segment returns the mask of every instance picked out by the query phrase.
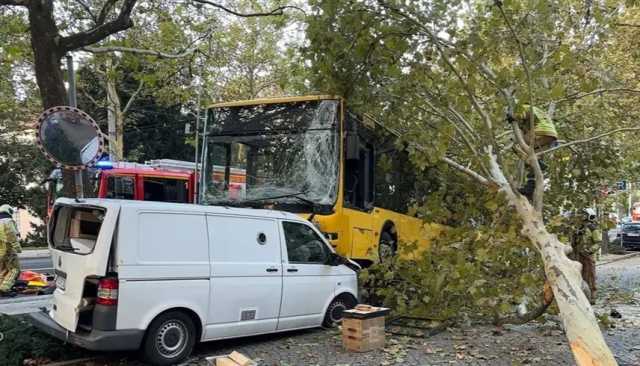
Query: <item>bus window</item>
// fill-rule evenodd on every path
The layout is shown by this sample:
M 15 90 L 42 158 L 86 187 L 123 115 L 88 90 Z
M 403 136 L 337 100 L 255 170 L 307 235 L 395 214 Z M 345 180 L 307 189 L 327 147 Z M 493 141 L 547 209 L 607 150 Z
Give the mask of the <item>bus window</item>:
M 144 201 L 156 201 L 182 203 L 188 203 L 188 181 L 181 179 L 160 178 L 152 177 L 144 177 Z
M 106 198 L 119 199 L 123 199 L 134 200 L 134 177 L 128 176 L 111 176 L 113 175 L 107 177 L 107 189 Z
M 416 176 L 416 169 L 412 164 L 407 153 L 404 151 L 392 149 L 385 152 L 381 151 L 377 153 L 376 164 L 375 190 L 376 198 L 376 206 L 402 213 L 406 213 L 411 202 L 411 198 L 419 197 L 420 195 L 415 186 Z
M 358 159 L 345 161 L 345 206 L 363 210 L 367 210 L 373 207 L 374 189 L 374 155 L 372 146 L 361 144 L 359 148 Z

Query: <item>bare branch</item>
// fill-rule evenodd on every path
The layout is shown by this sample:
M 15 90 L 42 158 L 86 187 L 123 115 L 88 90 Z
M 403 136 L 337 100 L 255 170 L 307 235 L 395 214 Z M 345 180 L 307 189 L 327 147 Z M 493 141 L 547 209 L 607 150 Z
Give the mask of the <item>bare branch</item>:
M 502 1 L 495 1 L 495 4 L 498 8 L 512 36 L 518 45 L 518 49 L 523 69 L 525 73 L 527 81 L 527 87 L 529 99 L 529 107 L 530 111 L 529 116 L 529 126 L 530 136 L 531 134 L 529 144 L 532 150 L 535 143 L 535 126 L 533 91 L 533 85 L 530 71 L 525 53 L 524 46 L 517 33 L 513 27 L 502 6 Z
M 82 50 L 93 53 L 104 53 L 121 52 L 155 56 L 159 58 L 174 59 L 183 58 L 193 53 L 195 49 L 190 49 L 178 54 L 171 54 L 156 50 L 116 46 L 92 47 L 83 47 Z
M 461 172 L 475 180 L 481 184 L 486 186 L 490 186 L 491 184 L 489 180 L 483 176 L 476 172 L 471 169 L 464 166 L 447 157 L 442 157 L 442 161 L 455 169 Z
M 592 137 L 573 141 L 558 145 L 545 150 L 540 151 L 535 155 L 540 156 L 545 154 L 562 148 L 566 148 L 574 145 L 586 143 L 591 142 L 610 135 L 622 132 L 635 131 L 639 131 L 640 127 L 627 127 L 625 128 L 620 128 L 603 133 Z
M 90 7 L 85 1 L 81 0 L 76 0 L 76 1 L 88 14 L 94 22 L 95 23 L 97 23 L 97 18 L 93 12 L 92 11 Z
M 138 87 L 134 93 L 131 96 L 127 102 L 123 110 L 122 111 L 122 115 L 125 115 L 128 111 L 136 98 L 143 88 L 144 84 L 144 80 L 142 78 L 139 83 Z
M 93 98 L 90 94 L 85 92 L 86 91 L 82 91 L 82 94 L 88 99 L 98 108 L 105 108 L 105 105 L 102 103 L 100 103 Z
M 618 26 L 629 27 L 633 27 L 640 28 L 640 25 L 638 24 L 622 23 L 616 23 L 613 25 Z
M 161 51 L 149 49 L 143 49 L 127 47 L 117 46 L 91 47 L 83 47 L 82 50 L 93 53 L 103 53 L 122 52 L 146 55 L 155 56 L 159 58 L 172 59 L 177 59 L 187 57 L 196 51 L 200 45 L 196 44 L 201 40 L 209 37 L 215 29 L 211 28 L 203 35 L 197 38 L 192 42 L 192 46 L 181 53 L 173 54 Z
M 117 0 L 110 0 L 106 1 L 101 10 L 96 20 L 96 25 L 103 25 L 108 15 L 113 9 L 115 5 Z
M 97 26 L 89 30 L 71 35 L 60 39 L 60 43 L 61 49 L 65 52 L 76 50 L 89 45 L 94 44 L 104 39 L 110 35 L 127 29 L 134 25 L 130 17 L 137 0 L 124 0 L 117 18 L 109 22 Z
M 290 5 L 282 6 L 278 7 L 266 12 L 246 13 L 242 13 L 229 8 L 221 4 L 217 3 L 207 0 L 192 0 L 193 2 L 208 5 L 217 8 L 235 16 L 248 18 L 249 17 L 275 16 L 284 15 L 284 10 L 288 9 L 292 9 L 300 11 L 306 15 L 306 13 L 303 9 L 296 6 Z
M 23 6 L 28 7 L 30 4 L 30 0 L 0 0 L 0 6 L 3 5 Z
M 640 89 L 622 88 L 611 88 L 609 89 L 603 88 L 601 89 L 597 89 L 589 92 L 581 93 L 577 93 L 570 95 L 565 98 L 559 99 L 548 103 L 548 104 L 555 103 L 561 103 L 575 100 L 579 99 L 593 95 L 608 93 L 621 93 L 640 94 Z

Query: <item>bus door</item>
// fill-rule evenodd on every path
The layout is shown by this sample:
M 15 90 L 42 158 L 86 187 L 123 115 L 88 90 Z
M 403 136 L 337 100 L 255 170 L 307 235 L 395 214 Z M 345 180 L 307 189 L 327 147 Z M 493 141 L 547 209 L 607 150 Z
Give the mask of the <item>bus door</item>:
M 373 249 L 378 249 L 374 246 L 375 234 L 373 228 L 373 217 L 371 213 L 373 209 L 374 189 L 374 151 L 373 146 L 359 138 L 357 152 L 355 151 L 345 160 L 344 179 L 344 207 L 343 212 L 347 220 L 351 236 L 351 251 L 348 255 L 355 258 L 377 257 L 377 253 L 368 253 Z

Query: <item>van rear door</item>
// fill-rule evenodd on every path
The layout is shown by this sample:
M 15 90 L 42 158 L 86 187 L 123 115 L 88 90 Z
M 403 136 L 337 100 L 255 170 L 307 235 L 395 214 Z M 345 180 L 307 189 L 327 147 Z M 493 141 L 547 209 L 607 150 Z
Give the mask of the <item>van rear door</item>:
M 112 239 L 116 225 L 120 207 L 116 202 L 97 201 L 78 203 L 69 199 L 59 199 L 54 207 L 52 217 L 49 223 L 48 241 L 51 249 L 53 266 L 55 270 L 57 287 L 54 293 L 54 304 L 50 315 L 58 324 L 70 331 L 76 330 L 81 309 L 89 304 L 83 304 L 83 291 L 87 277 L 100 277 L 106 275 Z

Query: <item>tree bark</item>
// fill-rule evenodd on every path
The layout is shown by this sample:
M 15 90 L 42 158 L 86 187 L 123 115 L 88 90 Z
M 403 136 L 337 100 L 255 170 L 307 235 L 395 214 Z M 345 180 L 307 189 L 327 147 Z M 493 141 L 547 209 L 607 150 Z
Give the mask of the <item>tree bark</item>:
M 67 104 L 67 98 L 61 66 L 60 60 L 63 55 L 58 43 L 60 38 L 58 29 L 53 16 L 53 1 L 31 1 L 29 4 L 29 20 L 30 26 L 31 44 L 34 54 L 34 60 L 36 79 L 39 89 L 44 110 L 56 106 Z
M 111 59 L 108 58 L 106 62 L 105 85 L 106 94 L 109 132 L 109 149 L 112 160 L 116 161 L 123 159 L 124 119 L 119 96 L 117 91 L 117 87 L 113 72 Z
M 493 153 L 489 152 L 492 180 L 498 184 L 499 188 L 506 196 L 509 203 L 514 206 L 523 223 L 522 232 L 535 246 L 541 255 L 548 281 L 552 288 L 560 313 L 568 340 L 576 362 L 580 366 L 601 366 L 618 365 L 603 337 L 592 308 L 581 287 L 582 281 L 580 263 L 570 260 L 566 254 L 570 251 L 570 247 L 560 242 L 556 236 L 548 232 L 540 215 L 526 198 L 514 192 L 508 182 Z

